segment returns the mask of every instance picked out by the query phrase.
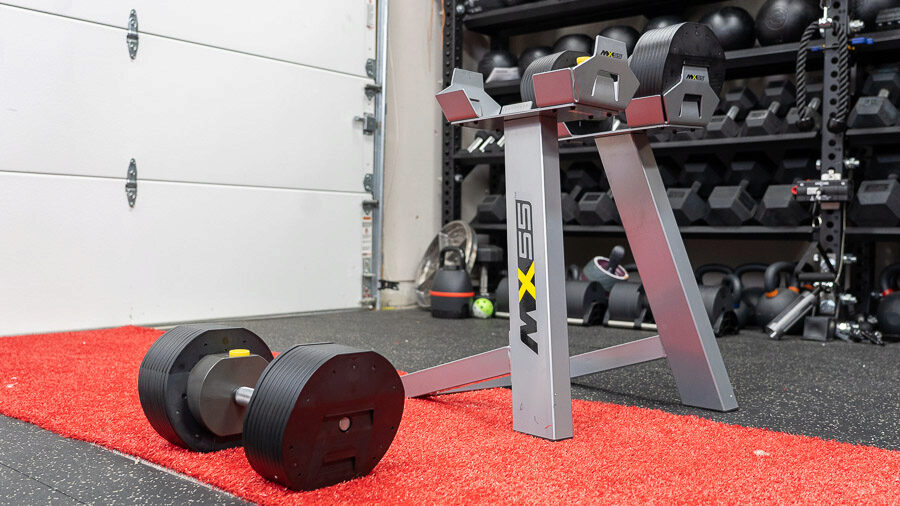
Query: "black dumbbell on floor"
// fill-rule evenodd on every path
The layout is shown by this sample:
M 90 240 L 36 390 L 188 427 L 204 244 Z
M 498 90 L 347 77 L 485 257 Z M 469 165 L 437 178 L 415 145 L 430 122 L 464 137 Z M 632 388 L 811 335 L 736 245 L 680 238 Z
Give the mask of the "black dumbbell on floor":
M 405 400 L 403 385 L 395 368 L 380 354 L 330 343 L 297 345 L 274 358 L 267 345 L 251 331 L 241 328 L 208 324 L 179 326 L 165 333 L 150 347 L 141 364 L 138 376 L 138 390 L 141 406 L 152 427 L 170 443 L 195 451 L 210 452 L 243 445 L 245 454 L 252 467 L 265 478 L 295 490 L 311 490 L 368 474 L 386 453 L 399 427 Z
M 778 80 L 767 83 L 759 106 L 765 108 L 752 111 L 748 114 L 745 122 L 747 135 L 776 135 L 784 132 L 786 127 L 784 118 L 795 100 L 796 90 L 792 82 L 785 80 Z
M 740 87 L 731 90 L 725 94 L 719 105 L 719 113 L 712 117 L 706 128 L 708 138 L 728 138 L 743 135 L 744 129 L 743 121 L 748 113 L 757 106 L 758 100 L 755 94 L 747 87 Z
M 874 70 L 869 76 L 862 89 L 863 96 L 857 101 L 848 118 L 848 125 L 852 128 L 867 128 L 892 126 L 897 123 L 897 114 L 896 104 L 900 94 L 900 68 L 894 67 L 885 67 Z

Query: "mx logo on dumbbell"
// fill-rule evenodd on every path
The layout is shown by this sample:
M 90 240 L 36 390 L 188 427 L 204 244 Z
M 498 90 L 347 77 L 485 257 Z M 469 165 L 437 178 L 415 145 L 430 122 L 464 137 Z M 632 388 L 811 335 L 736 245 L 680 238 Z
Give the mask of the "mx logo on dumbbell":
M 533 352 L 538 353 L 538 344 L 531 336 L 537 332 L 537 323 L 532 314 L 536 308 L 536 298 L 532 212 L 532 206 L 530 202 L 516 199 L 516 217 L 518 256 L 518 278 L 519 282 L 518 299 L 519 314 L 521 322 L 520 333 L 522 342 L 530 348 Z M 531 297 L 524 297 L 527 293 Z

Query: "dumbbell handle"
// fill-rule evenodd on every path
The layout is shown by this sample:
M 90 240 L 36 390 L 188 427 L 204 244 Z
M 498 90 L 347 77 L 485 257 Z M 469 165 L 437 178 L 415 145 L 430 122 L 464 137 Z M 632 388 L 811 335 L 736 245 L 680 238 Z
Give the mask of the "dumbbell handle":
M 235 390 L 233 395 L 235 403 L 241 406 L 247 406 L 254 392 L 254 388 L 248 387 L 240 387 Z

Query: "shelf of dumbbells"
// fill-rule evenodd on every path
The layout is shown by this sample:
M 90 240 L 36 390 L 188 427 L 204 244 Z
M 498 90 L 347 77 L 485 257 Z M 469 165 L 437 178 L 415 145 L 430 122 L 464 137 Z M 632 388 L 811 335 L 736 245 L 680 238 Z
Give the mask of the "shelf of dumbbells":
M 729 51 L 725 53 L 726 59 L 726 79 L 739 79 L 794 72 L 799 42 L 782 44 Z M 900 49 L 900 29 L 863 34 L 859 36 L 874 41 L 871 45 L 860 45 L 855 47 L 856 51 L 863 53 L 873 53 Z M 517 98 L 519 94 L 519 80 L 505 80 L 485 83 L 485 89 L 496 99 L 503 101 L 512 97 Z M 810 70 L 821 66 L 819 58 L 812 58 L 810 62 Z M 550 2 L 558 5 L 560 2 Z
M 692 238 L 719 238 L 726 237 L 736 239 L 758 240 L 763 239 L 779 239 L 808 240 L 812 231 L 811 227 L 807 226 L 793 227 L 772 227 L 748 225 L 739 227 L 687 226 L 679 228 L 682 236 Z M 900 227 L 854 227 L 847 227 L 847 235 L 857 239 L 893 239 L 900 238 Z M 581 225 L 565 225 L 563 228 L 565 235 L 618 236 L 624 235 L 624 227 L 615 225 L 585 226 Z M 506 223 L 483 223 L 473 222 L 469 224 L 477 231 L 483 232 L 506 231 Z
M 463 20 L 465 27 L 469 30 L 488 35 L 512 35 L 627 17 L 652 12 L 663 14 L 680 12 L 685 6 L 712 3 L 720 0 L 688 0 L 681 2 L 671 2 L 671 0 L 542 0 L 466 15 Z

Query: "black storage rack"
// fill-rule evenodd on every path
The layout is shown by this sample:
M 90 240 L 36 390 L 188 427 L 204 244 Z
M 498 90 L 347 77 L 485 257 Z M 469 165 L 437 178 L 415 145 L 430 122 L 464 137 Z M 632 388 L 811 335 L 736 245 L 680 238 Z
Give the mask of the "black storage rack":
M 443 76 L 445 85 L 449 85 L 452 69 L 462 65 L 463 29 L 489 36 L 494 47 L 507 45 L 509 36 L 621 18 L 652 12 L 656 14 L 679 13 L 688 7 L 719 2 L 715 0 L 691 0 L 683 2 L 671 2 L 667 0 L 545 0 L 473 14 L 466 14 L 463 0 L 444 0 L 444 31 Z M 698 153 L 752 152 L 766 150 L 806 149 L 821 156 L 822 133 L 816 131 L 772 136 L 749 136 L 727 139 L 708 139 L 654 143 L 653 150 L 659 156 L 674 156 Z M 446 223 L 460 217 L 460 190 L 462 181 L 475 165 L 491 164 L 492 187 L 498 180 L 494 168 L 502 169 L 503 153 L 470 153 L 460 149 L 460 129 L 443 122 L 443 177 L 442 222 Z M 799 42 L 726 52 L 726 80 L 783 74 L 793 74 Z M 849 246 L 847 251 L 858 255 L 861 265 L 872 265 L 871 270 L 855 269 L 851 285 L 856 293 L 868 295 L 874 285 L 874 242 L 900 239 L 900 227 L 873 228 L 847 226 L 846 231 Z M 685 237 L 743 239 L 806 240 L 810 238 L 811 227 L 767 227 L 750 225 L 734 228 L 727 227 L 693 226 L 680 228 Z M 899 59 L 895 50 L 900 49 L 900 30 L 888 30 L 853 35 L 872 39 L 872 44 L 854 47 L 854 55 L 859 65 Z M 900 139 L 900 126 L 894 127 L 848 130 L 838 142 L 848 149 L 891 144 Z M 487 82 L 485 89 L 502 104 L 518 101 L 519 81 Z M 566 225 L 563 232 L 568 235 L 619 236 L 625 234 L 621 226 L 596 226 Z M 559 149 L 562 160 L 598 159 L 595 146 L 564 145 Z M 471 223 L 477 231 L 496 232 L 505 230 L 505 224 L 481 224 Z M 810 58 L 809 68 L 814 71 L 828 65 L 818 52 Z M 842 12 L 846 13 L 846 7 L 838 4 Z

